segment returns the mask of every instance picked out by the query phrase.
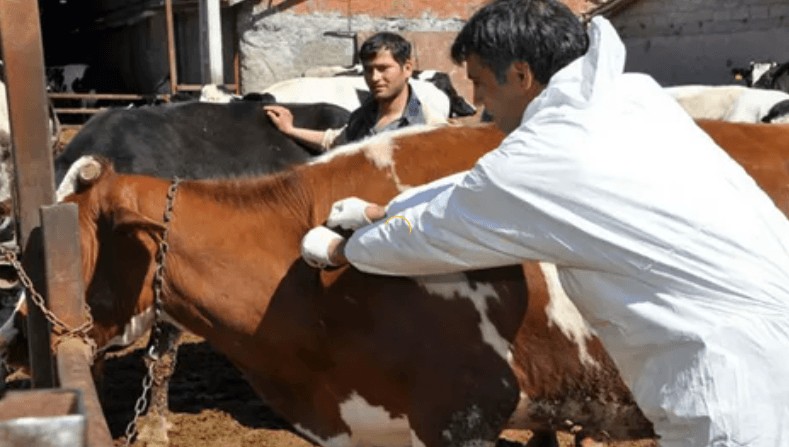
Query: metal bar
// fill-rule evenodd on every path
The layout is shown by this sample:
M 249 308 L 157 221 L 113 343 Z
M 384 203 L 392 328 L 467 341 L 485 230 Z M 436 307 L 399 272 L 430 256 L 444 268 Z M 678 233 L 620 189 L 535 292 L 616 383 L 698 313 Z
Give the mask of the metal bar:
M 201 79 L 204 84 L 224 84 L 221 15 L 219 0 L 200 0 L 199 15 L 200 42 L 201 66 Z
M 80 234 L 77 217 L 78 213 L 78 205 L 71 203 L 61 203 L 56 205 L 40 207 L 43 243 L 46 254 L 45 264 L 47 292 L 50 299 L 50 310 L 70 327 L 78 327 L 85 321 L 84 288 L 82 277 Z M 82 339 L 66 338 L 57 345 L 57 369 L 61 387 L 78 389 L 82 392 L 88 424 L 87 433 L 89 447 L 111 446 L 113 441 L 97 396 L 90 368 L 92 362 L 91 349 Z
M 107 100 L 137 100 L 153 98 L 160 99 L 165 99 L 168 95 L 163 94 L 153 95 L 130 94 L 116 93 L 96 93 L 92 94 L 70 93 L 49 93 L 48 97 L 55 100 L 64 99 Z
M 204 86 L 200 84 L 178 84 L 178 91 L 200 91 Z M 230 90 L 236 90 L 236 84 L 224 84 L 223 86 Z
M 14 198 L 17 223 L 17 239 L 23 251 L 23 261 L 36 288 L 40 289 L 43 283 L 41 239 L 34 234 L 40 231 L 39 209 L 41 205 L 54 203 L 53 163 L 48 141 L 47 108 L 41 34 L 40 30 L 38 2 L 7 0 L 0 0 L 0 42 L 5 65 L 15 173 Z M 36 387 L 50 387 L 54 385 L 54 374 L 50 344 L 50 330 L 40 311 L 33 304 L 28 293 L 28 307 L 30 311 L 27 321 L 32 385 Z
M 235 84 L 234 92 L 239 95 L 241 94 L 240 81 L 240 56 L 238 34 L 236 25 L 238 18 L 238 9 L 231 9 L 234 16 L 232 22 L 235 25 L 231 27 L 233 47 L 233 80 Z
M 74 388 L 82 391 L 84 407 L 87 420 L 87 435 L 89 447 L 105 447 L 114 445 L 112 437 L 103 414 L 91 375 L 90 366 L 90 348 L 79 339 L 69 338 L 60 343 L 57 348 L 58 370 L 61 386 L 65 388 Z
M 86 317 L 84 307 L 84 290 L 82 282 L 80 233 L 77 222 L 78 208 L 76 204 L 70 203 L 61 203 L 41 207 L 42 237 L 44 248 L 47 255 L 45 260 L 46 284 L 47 294 L 50 298 L 49 309 L 65 323 L 71 327 L 76 327 L 83 323 Z
M 175 42 L 174 31 L 174 24 L 172 0 L 165 0 L 165 13 L 167 34 L 168 54 L 168 58 L 170 73 L 170 93 L 173 94 L 177 93 L 178 81 L 178 77 Z
M 107 108 L 53 108 L 57 114 L 94 114 L 106 109 Z

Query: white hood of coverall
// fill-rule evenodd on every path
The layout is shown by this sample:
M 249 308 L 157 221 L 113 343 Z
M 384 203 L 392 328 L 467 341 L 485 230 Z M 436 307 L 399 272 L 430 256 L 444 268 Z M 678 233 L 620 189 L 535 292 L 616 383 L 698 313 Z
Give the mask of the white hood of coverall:
M 603 341 L 638 402 L 667 446 L 743 445 L 764 447 L 789 446 L 789 222 L 744 170 L 722 151 L 649 76 L 623 73 L 625 47 L 607 20 L 595 17 L 590 28 L 591 45 L 587 54 L 555 74 L 545 89 L 526 109 L 521 126 L 453 185 L 428 185 L 409 201 L 397 200 L 391 205 L 414 226 L 410 234 L 402 218 L 360 229 L 349 240 L 345 253 L 352 264 L 367 272 L 398 275 L 433 274 L 518 263 L 527 258 L 557 263 L 564 288 Z

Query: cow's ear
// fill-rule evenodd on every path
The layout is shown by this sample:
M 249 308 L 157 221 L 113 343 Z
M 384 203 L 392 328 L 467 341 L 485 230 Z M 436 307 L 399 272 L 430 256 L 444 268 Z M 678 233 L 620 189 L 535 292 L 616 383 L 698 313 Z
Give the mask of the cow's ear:
M 131 209 L 124 207 L 118 207 L 113 214 L 113 229 L 117 231 L 129 232 L 138 231 L 144 231 L 155 236 L 159 236 L 164 232 L 165 228 L 162 224 L 151 219 Z

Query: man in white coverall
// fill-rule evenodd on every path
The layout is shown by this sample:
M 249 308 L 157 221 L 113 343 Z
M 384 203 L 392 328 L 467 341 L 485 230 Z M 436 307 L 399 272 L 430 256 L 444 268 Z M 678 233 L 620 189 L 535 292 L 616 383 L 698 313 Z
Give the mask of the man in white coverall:
M 718 147 L 648 75 L 623 74 L 625 47 L 608 21 L 594 18 L 586 30 L 567 8 L 553 0 L 498 0 L 482 8 L 466 24 L 451 47 L 454 60 L 465 61 L 477 95 L 500 128 L 509 134 L 497 149 L 482 157 L 471 171 L 429 185 L 405 209 L 397 211 L 414 226 L 410 233 L 403 218 L 364 226 L 375 207 L 353 197 L 336 203 L 326 225 L 360 229 L 346 241 L 325 226 L 312 229 L 302 241 L 302 256 L 313 265 L 338 265 L 349 262 L 360 270 L 377 274 L 417 276 L 517 264 L 530 259 L 556 263 L 563 287 L 602 340 L 645 414 L 653 422 L 662 446 L 789 446 L 789 221 L 740 166 Z

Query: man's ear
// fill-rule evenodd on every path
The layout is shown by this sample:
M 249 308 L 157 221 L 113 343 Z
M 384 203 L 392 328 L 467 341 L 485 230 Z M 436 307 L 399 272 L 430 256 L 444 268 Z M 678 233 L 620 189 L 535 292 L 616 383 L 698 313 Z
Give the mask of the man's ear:
M 512 67 L 522 88 L 525 90 L 528 90 L 532 88 L 535 81 L 533 73 L 528 63 L 521 61 L 513 62 Z
M 407 72 L 410 79 L 411 75 L 412 76 L 414 68 L 414 63 L 412 58 L 408 58 L 404 63 L 403 66 L 403 70 Z

